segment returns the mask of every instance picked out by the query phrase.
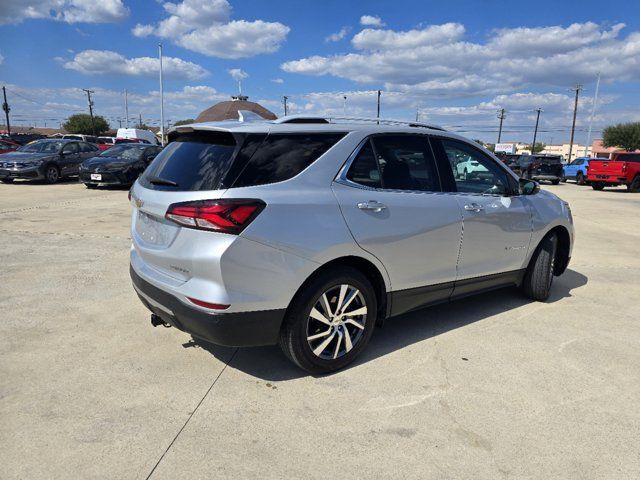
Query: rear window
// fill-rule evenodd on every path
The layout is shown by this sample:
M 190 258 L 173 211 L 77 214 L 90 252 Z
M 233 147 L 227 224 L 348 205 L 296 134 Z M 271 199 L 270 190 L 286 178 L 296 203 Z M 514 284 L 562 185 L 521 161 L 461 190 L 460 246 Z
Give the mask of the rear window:
M 537 156 L 535 160 L 540 161 L 545 164 L 558 164 L 562 163 L 561 161 L 561 157 L 557 156 Z
M 161 190 L 187 191 L 214 190 L 218 189 L 224 176 L 228 170 L 234 155 L 237 146 L 235 137 L 227 132 L 196 132 L 198 133 L 182 134 L 174 139 L 159 153 L 140 178 L 140 182 L 144 187 Z M 153 179 L 160 179 L 177 185 L 173 186 L 158 182 L 152 183 Z
M 172 140 L 153 161 L 140 179 L 140 183 L 147 188 L 160 190 L 183 191 L 212 190 L 224 188 L 253 186 L 280 182 L 294 177 L 316 160 L 343 137 L 346 133 L 271 134 L 233 134 L 226 132 L 194 132 L 180 135 Z
M 616 161 L 627 162 L 640 163 L 640 154 L 636 154 L 631 153 L 627 154 L 618 154 L 615 159 Z
M 306 133 L 304 134 L 270 134 L 252 156 L 238 176 L 232 183 L 232 187 L 241 187 L 261 185 L 284 181 L 294 177 L 300 173 L 344 137 L 345 133 Z

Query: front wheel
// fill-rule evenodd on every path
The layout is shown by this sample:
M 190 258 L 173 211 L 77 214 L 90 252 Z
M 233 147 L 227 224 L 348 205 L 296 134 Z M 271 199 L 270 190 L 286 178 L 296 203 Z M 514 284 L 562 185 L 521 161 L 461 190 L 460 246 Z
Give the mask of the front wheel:
M 560 182 L 560 180 L 558 179 L 554 180 L 553 179 L 551 183 L 554 185 L 558 185 Z
M 523 282 L 523 290 L 525 295 L 529 298 L 539 301 L 544 301 L 549 298 L 551 286 L 553 281 L 555 260 L 557 248 L 557 237 L 554 233 L 544 238 L 538 247 L 527 269 Z
M 599 191 L 603 190 L 605 186 L 605 184 L 601 182 L 596 182 L 591 185 L 594 190 Z
M 9 184 L 13 183 L 14 179 L 12 178 L 4 178 L 0 181 L 2 181 L 2 183 Z
M 640 192 L 640 174 L 635 176 L 633 180 L 627 187 L 629 192 L 631 192 L 635 193 Z
M 328 373 L 343 368 L 354 360 L 367 345 L 375 327 L 377 316 L 377 299 L 370 281 L 359 271 L 350 267 L 342 267 L 322 272 L 306 284 L 294 298 L 289 307 L 280 334 L 279 343 L 286 356 L 301 368 L 312 374 Z
M 578 172 L 576 176 L 576 184 L 579 185 L 583 185 L 586 183 L 585 180 L 584 175 L 582 172 Z

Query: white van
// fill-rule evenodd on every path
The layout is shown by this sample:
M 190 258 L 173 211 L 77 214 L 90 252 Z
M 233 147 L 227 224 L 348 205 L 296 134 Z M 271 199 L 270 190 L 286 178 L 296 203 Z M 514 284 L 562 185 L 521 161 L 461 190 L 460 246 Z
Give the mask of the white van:
M 155 145 L 158 143 L 156 137 L 152 131 L 133 128 L 119 128 L 117 131 L 116 139 L 138 140 L 142 140 L 148 143 Z

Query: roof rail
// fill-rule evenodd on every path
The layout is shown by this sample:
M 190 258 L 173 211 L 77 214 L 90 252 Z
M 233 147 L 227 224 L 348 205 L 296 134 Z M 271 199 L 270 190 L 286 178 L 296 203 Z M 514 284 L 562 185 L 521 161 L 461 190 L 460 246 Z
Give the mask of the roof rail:
M 273 123 L 283 124 L 290 123 L 372 123 L 388 125 L 405 125 L 410 127 L 425 128 L 436 130 L 445 131 L 445 129 L 439 126 L 418 122 L 396 120 L 392 119 L 360 117 L 338 116 L 323 116 L 301 115 L 288 115 L 290 116 L 281 117 L 273 121 Z

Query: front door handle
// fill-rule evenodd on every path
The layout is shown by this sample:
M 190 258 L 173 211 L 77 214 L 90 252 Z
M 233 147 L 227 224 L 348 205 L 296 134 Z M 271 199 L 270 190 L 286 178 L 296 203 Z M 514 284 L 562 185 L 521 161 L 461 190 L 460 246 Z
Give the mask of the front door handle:
M 468 204 L 464 206 L 465 211 L 480 212 L 484 210 L 484 208 L 480 204 L 476 203 L 471 203 L 473 204 Z
M 366 202 L 361 202 L 357 204 L 357 207 L 362 210 L 370 210 L 375 212 L 379 212 L 386 209 L 388 207 L 387 206 L 374 200 L 370 200 Z

